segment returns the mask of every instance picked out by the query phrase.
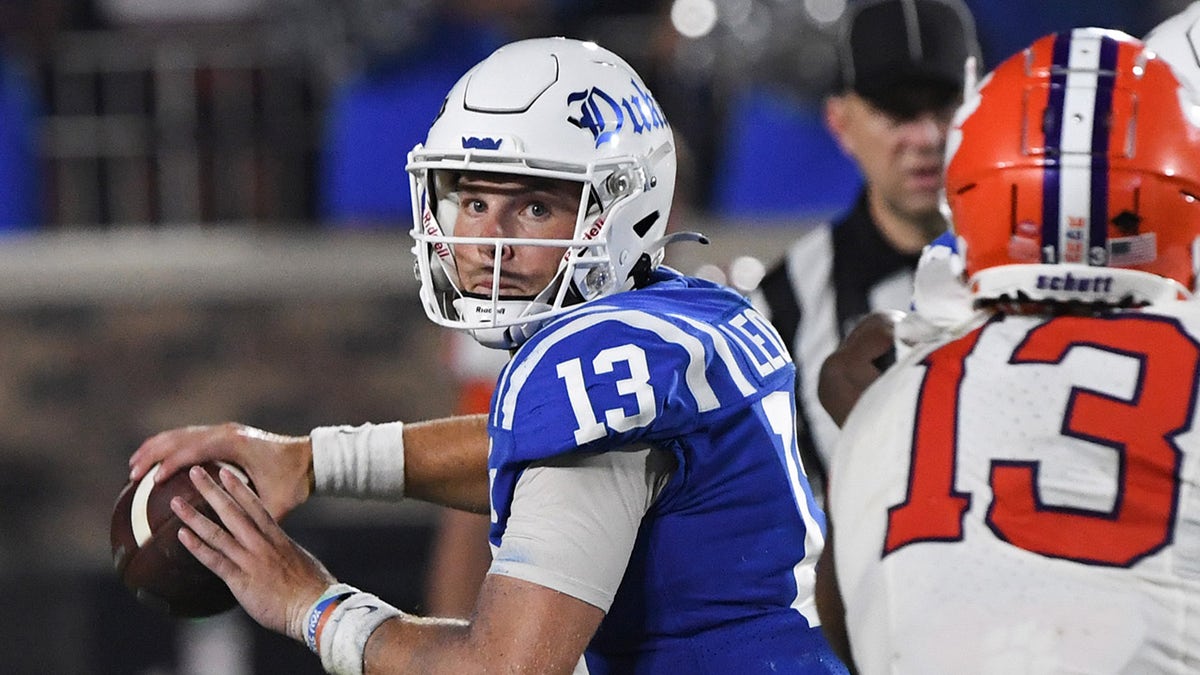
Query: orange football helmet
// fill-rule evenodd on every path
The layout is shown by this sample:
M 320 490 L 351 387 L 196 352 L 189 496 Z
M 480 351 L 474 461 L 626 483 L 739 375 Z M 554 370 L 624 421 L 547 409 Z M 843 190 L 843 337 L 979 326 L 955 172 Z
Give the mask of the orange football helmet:
M 974 299 L 1045 300 L 1134 305 L 1187 296 L 1196 288 L 1200 201 L 1200 98 L 1180 83 L 1167 65 L 1139 41 L 1119 31 L 1083 28 L 1043 37 L 1001 64 L 967 95 L 952 124 L 947 146 L 946 204 Z

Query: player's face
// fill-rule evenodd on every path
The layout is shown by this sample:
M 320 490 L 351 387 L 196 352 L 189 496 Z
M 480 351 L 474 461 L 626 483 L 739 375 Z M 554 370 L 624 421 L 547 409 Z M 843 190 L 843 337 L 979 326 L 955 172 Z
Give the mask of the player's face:
M 923 111 L 912 118 L 900 119 L 852 93 L 832 98 L 828 109 L 830 126 L 845 150 L 854 158 L 880 205 L 906 220 L 923 220 L 938 214 L 939 192 L 943 185 L 943 158 L 948 130 L 955 106 Z
M 465 174 L 458 180 L 456 188 L 458 211 L 454 226 L 454 236 L 535 239 L 571 239 L 574 233 L 581 192 L 581 183 L 510 175 L 488 174 Z M 497 261 L 500 269 L 499 296 L 518 297 L 535 295 L 551 282 L 567 249 L 560 247 L 525 245 L 505 245 L 499 248 L 500 261 L 496 260 L 497 248 L 493 245 L 460 244 L 453 247 L 462 291 L 483 295 L 491 295 Z

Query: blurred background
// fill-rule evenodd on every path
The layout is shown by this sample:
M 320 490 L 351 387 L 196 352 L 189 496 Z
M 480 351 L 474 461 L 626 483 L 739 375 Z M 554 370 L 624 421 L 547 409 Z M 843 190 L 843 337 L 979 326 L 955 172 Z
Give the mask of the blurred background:
M 834 81 L 834 28 L 845 0 L 0 0 L 0 604 L 0 673 L 317 673 L 320 667 L 302 647 L 254 627 L 238 610 L 204 621 L 169 621 L 140 606 L 121 588 L 112 571 L 107 534 L 111 507 L 126 478 L 128 456 L 150 433 L 179 425 L 237 420 L 283 433 L 305 433 L 315 425 L 415 419 L 451 413 L 457 400 L 456 355 L 418 307 L 411 267 L 405 154 L 422 136 L 447 90 L 464 70 L 508 39 L 556 34 L 595 40 L 623 55 L 644 75 L 675 129 L 682 155 L 676 222 L 711 235 L 713 246 L 672 249 L 669 264 L 747 289 L 799 231 L 852 203 L 859 176 L 823 129 L 819 103 Z M 419 611 L 432 519 L 421 504 L 360 504 L 327 499 L 308 504 L 288 519 L 288 529 L 346 581 L 375 591 L 405 609 Z M 986 69 L 1044 33 L 1082 25 L 1104 25 L 1139 35 L 1188 3 L 1183 0 L 966 0 L 976 16 Z

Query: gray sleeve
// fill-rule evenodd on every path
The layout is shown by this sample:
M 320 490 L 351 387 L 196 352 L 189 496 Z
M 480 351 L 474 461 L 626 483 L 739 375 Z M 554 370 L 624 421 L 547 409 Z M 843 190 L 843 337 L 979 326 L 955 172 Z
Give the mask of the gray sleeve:
M 667 482 L 676 465 L 672 453 L 643 446 L 623 451 L 568 455 L 532 465 L 523 473 L 516 486 L 511 511 L 501 543 L 488 574 L 501 574 L 551 588 L 607 611 L 625 572 L 642 519 Z

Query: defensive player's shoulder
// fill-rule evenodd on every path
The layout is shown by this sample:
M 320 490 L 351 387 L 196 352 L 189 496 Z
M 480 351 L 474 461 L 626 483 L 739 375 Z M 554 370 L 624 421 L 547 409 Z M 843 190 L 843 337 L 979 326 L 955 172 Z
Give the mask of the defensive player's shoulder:
M 1188 327 L 1189 331 L 1194 334 L 1200 331 L 1200 299 L 1188 299 L 1155 303 L 1140 311 L 1148 315 L 1177 319 Z

